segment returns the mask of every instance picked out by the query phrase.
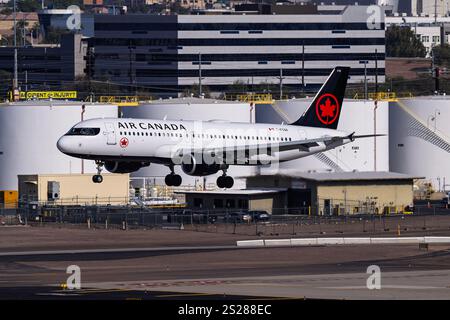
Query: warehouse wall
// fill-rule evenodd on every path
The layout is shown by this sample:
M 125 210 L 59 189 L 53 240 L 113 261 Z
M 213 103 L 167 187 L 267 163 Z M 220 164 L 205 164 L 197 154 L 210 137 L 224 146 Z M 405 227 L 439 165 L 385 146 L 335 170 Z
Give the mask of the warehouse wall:
M 358 183 L 353 185 L 349 184 L 345 185 L 318 185 L 316 198 L 320 207 L 324 207 L 324 199 L 331 199 L 331 205 L 345 206 L 348 213 L 353 213 L 353 209 L 356 207 L 362 207 L 364 202 L 375 202 L 374 208 L 378 208 L 378 212 L 382 214 L 384 207 L 395 207 L 402 210 L 405 206 L 410 205 L 413 201 L 413 194 L 412 181 L 403 181 L 405 182 L 376 184 L 368 184 L 366 185 Z
M 104 181 L 100 184 L 92 183 L 92 175 L 88 174 L 74 174 L 72 175 L 66 174 L 60 175 L 19 175 L 19 198 L 25 199 L 29 192 L 38 197 L 38 201 L 47 201 L 47 191 L 48 181 L 56 181 L 60 183 L 60 198 L 56 203 L 62 203 L 67 205 L 72 204 L 127 204 L 129 197 L 129 174 L 103 174 Z

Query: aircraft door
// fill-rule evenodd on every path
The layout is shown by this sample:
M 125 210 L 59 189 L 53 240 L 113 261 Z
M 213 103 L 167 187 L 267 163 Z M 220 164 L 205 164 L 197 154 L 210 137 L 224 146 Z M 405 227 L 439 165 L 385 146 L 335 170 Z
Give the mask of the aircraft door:
M 298 131 L 297 129 L 298 139 L 301 140 L 307 139 L 307 134 L 305 130 L 299 129 Z
M 116 142 L 116 137 L 115 128 L 113 123 L 105 123 L 106 132 L 107 138 L 107 144 L 110 145 L 114 145 L 118 142 Z

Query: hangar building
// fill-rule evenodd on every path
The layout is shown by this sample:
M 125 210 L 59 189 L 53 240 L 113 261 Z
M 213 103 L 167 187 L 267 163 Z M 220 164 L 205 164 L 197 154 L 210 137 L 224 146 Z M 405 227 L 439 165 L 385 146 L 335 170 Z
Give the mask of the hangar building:
M 281 175 L 260 175 L 246 178 L 247 190 L 194 191 L 184 192 L 188 207 L 195 210 L 263 210 L 275 214 L 301 214 L 324 215 L 365 214 L 398 213 L 404 211 L 405 208 L 413 203 L 413 188 L 414 180 L 419 178 L 403 174 L 388 172 L 331 172 L 329 173 L 300 173 Z

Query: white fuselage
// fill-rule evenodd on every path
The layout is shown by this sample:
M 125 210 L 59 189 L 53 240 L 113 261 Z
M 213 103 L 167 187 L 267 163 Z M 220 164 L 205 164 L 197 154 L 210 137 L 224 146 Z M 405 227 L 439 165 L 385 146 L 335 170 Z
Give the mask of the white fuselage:
M 75 125 L 71 130 L 85 128 L 96 128 L 100 130 L 95 134 L 67 134 L 60 138 L 57 145 L 60 150 L 69 155 L 85 159 L 123 161 L 145 161 L 166 164 L 170 164 L 173 156 L 183 150 L 207 150 L 227 148 L 244 148 L 248 146 L 273 146 L 326 137 L 348 137 L 349 133 L 336 130 L 288 125 L 260 124 L 239 123 L 222 121 L 183 121 L 113 118 L 85 120 Z M 265 161 L 269 160 L 281 162 L 299 158 L 334 148 L 351 141 L 351 139 L 341 139 L 340 142 L 330 143 L 319 142 L 307 148 L 299 148 L 282 151 L 277 151 L 275 147 L 269 154 L 263 152 L 249 156 L 253 161 L 248 161 L 241 163 L 232 163 L 239 165 L 250 165 L 259 164 L 260 160 Z

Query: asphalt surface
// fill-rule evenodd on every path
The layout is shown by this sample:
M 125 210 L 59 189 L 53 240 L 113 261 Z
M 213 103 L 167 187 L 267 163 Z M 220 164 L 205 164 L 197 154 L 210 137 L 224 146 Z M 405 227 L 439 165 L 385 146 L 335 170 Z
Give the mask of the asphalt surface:
M 271 297 L 267 297 L 244 295 L 234 295 L 218 294 L 202 293 L 180 292 L 161 291 L 149 290 L 138 290 L 119 288 L 106 289 L 98 288 L 77 289 L 73 290 L 59 288 L 56 286 L 48 286 L 22 287 L 2 287 L 0 293 L 0 300 L 203 300 L 206 298 L 209 300 L 238 300 L 261 299 L 271 299 Z
M 181 232 L 133 233 L 113 232 L 90 232 L 88 237 L 98 239 L 88 246 L 83 245 L 85 239 L 77 240 L 87 230 L 65 232 L 61 229 L 53 233 L 56 245 L 51 246 L 51 250 L 42 250 L 43 244 L 52 237 L 52 229 L 30 230 L 31 239 L 27 238 L 27 232 L 19 232 L 22 239 L 14 243 L 4 244 L 8 234 L 3 233 L 1 246 L 5 246 L 0 255 L 0 299 L 159 299 L 253 299 L 257 298 L 324 299 L 450 299 L 450 245 L 433 245 L 427 250 L 419 249 L 418 245 L 371 245 L 244 249 L 235 247 L 235 238 L 198 233 L 198 241 L 193 234 Z M 69 265 L 78 265 L 81 271 L 81 290 L 61 289 L 70 275 L 66 272 Z M 377 265 L 381 270 L 381 290 L 369 290 L 366 285 L 368 276 L 367 267 Z M 149 243 L 155 236 L 159 240 Z M 166 240 L 169 245 L 161 246 Z M 208 236 L 211 240 L 208 246 Z

